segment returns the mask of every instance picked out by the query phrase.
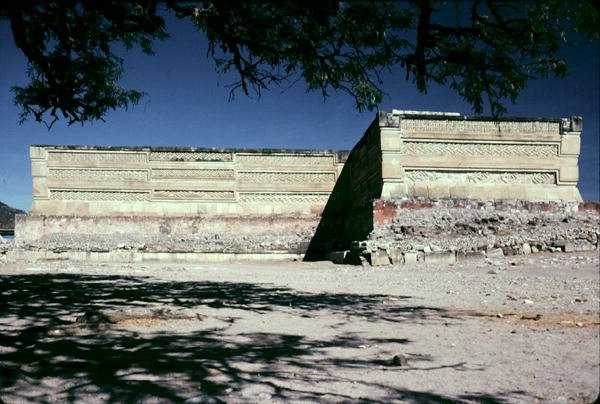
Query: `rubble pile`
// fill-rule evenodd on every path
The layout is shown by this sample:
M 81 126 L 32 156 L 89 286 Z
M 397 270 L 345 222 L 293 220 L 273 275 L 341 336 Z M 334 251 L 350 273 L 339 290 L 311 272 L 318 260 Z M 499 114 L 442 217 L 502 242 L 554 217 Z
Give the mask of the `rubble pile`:
M 383 265 L 417 262 L 450 263 L 466 259 L 489 258 L 544 252 L 565 252 L 588 251 L 598 249 L 600 234 L 598 204 L 575 206 L 553 204 L 503 205 L 480 202 L 474 205 L 453 202 L 452 205 L 443 203 L 422 205 L 406 204 L 398 209 L 396 216 L 386 223 L 376 225 L 366 240 L 355 241 L 349 250 L 332 253 L 329 258 L 337 262 L 360 264 Z
M 445 264 L 468 260 L 497 259 L 513 255 L 566 252 L 591 251 L 599 249 L 600 227 L 600 204 L 521 203 L 462 201 L 413 201 L 398 203 L 392 217 L 374 223 L 372 231 L 362 240 L 355 240 L 343 250 L 330 252 L 326 258 L 337 263 L 379 266 L 416 263 Z M 186 253 L 259 254 L 282 253 L 305 254 L 316 229 L 307 229 L 293 234 L 261 235 L 206 234 L 198 235 L 172 234 L 72 234 L 60 233 L 45 235 L 34 241 L 0 240 L 0 260 L 6 261 L 11 250 L 25 252 L 50 252 L 58 255 L 71 252 L 112 253 Z

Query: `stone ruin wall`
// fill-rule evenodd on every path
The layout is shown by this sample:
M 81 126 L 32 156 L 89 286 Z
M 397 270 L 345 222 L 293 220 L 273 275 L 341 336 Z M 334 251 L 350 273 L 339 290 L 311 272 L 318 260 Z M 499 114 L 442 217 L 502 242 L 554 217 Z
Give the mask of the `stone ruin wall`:
M 577 187 L 582 118 L 549 119 L 506 118 L 497 120 L 446 113 L 395 110 L 391 113 L 382 112 L 350 154 L 341 177 L 348 176 L 347 200 L 351 201 L 331 215 L 331 222 L 347 230 L 352 236 L 322 249 L 335 252 L 335 261 L 352 252 L 354 262 L 360 256 L 374 262 L 404 262 L 406 255 L 411 261 L 429 255 L 431 263 L 443 256 L 447 262 L 454 262 L 458 256 L 473 253 L 476 257 L 488 250 L 504 255 L 535 251 L 582 250 L 595 249 L 598 245 L 598 209 L 581 209 L 581 197 Z M 367 171 L 375 172 L 378 168 L 378 175 L 370 176 L 361 174 Z M 324 240 L 332 238 L 323 233 L 319 238 Z
M 223 150 L 180 148 L 168 148 L 32 146 L 30 152 L 32 161 L 33 191 L 32 214 L 59 215 L 86 215 L 101 216 L 120 215 L 172 216 L 220 215 L 320 214 L 344 162 L 344 153 L 324 151 L 248 150 Z
M 42 249 L 69 249 L 73 234 L 86 235 L 86 245 L 105 251 L 124 248 L 149 252 L 201 252 L 241 254 L 288 253 L 318 259 L 333 251 L 347 249 L 354 241 L 405 237 L 394 230 L 400 228 L 407 215 L 406 206 L 433 207 L 440 205 L 467 206 L 487 201 L 495 209 L 524 210 L 521 202 L 551 204 L 567 211 L 576 210 L 581 198 L 577 189 L 581 118 L 557 119 L 487 119 L 454 114 L 394 110 L 390 113 L 381 112 L 351 152 L 300 150 L 195 149 L 191 148 L 31 146 L 34 200 L 31 213 L 17 218 L 16 227 L 17 240 Z M 375 249 L 387 246 L 370 243 Z M 424 215 L 438 215 L 435 209 Z
M 347 153 L 341 152 L 306 150 L 256 150 L 128 147 L 40 146 L 32 146 L 33 202 L 31 214 L 17 218 L 16 231 L 18 241 L 43 244 L 43 240 L 70 239 L 66 235 L 83 234 L 92 243 L 116 247 L 100 239 L 102 235 L 113 235 L 118 243 L 169 245 L 168 251 L 191 249 L 215 252 L 224 251 L 249 253 L 268 250 L 303 252 L 320 220 L 320 215 L 341 170 Z M 179 237 L 180 243 L 172 242 Z
M 476 117 L 468 117 L 450 113 L 426 113 L 395 110 L 391 113 L 379 113 L 379 124 L 381 141 L 383 189 L 381 197 L 385 199 L 394 199 L 406 197 L 447 199 L 554 201 L 582 201 L 577 189 L 578 175 L 578 158 L 580 150 L 581 118 L 552 119 L 502 118 L 498 121 Z

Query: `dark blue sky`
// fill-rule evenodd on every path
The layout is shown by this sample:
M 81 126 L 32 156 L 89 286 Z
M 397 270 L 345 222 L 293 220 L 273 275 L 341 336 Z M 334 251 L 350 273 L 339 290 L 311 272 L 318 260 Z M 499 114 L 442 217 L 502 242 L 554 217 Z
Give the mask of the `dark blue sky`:
M 109 114 L 105 122 L 68 127 L 61 121 L 49 132 L 44 125 L 33 122 L 18 125 L 19 109 L 13 105 L 11 86 L 26 83 L 26 62 L 19 50 L 15 48 L 8 23 L 0 23 L 0 201 L 24 210 L 31 207 L 31 178 L 28 148 L 29 144 L 126 145 L 334 149 L 351 149 L 375 117 L 375 112 L 358 113 L 354 108 L 353 100 L 345 94 L 333 94 L 324 101 L 319 92 L 307 93 L 301 82 L 286 91 L 274 87 L 259 98 L 248 98 L 240 93 L 232 102 L 228 102 L 228 85 L 232 80 L 216 74 L 212 61 L 205 59 L 206 42 L 202 34 L 189 25 L 170 20 L 169 29 L 172 38 L 155 44 L 156 56 L 147 56 L 134 51 L 124 54 L 126 73 L 123 82 L 126 87 L 145 91 L 149 94 L 141 103 L 128 111 L 116 111 Z M 585 200 L 599 200 L 599 44 L 595 42 L 563 50 L 570 67 L 570 75 L 564 80 L 550 79 L 531 82 L 516 104 L 509 104 L 507 116 L 558 118 L 579 115 L 584 117 L 579 188 Z M 387 76 L 384 87 L 389 94 L 379 108 L 386 111 L 394 109 L 449 111 L 472 115 L 471 108 L 448 89 L 434 86 L 425 94 L 420 94 L 404 77 L 403 71 Z

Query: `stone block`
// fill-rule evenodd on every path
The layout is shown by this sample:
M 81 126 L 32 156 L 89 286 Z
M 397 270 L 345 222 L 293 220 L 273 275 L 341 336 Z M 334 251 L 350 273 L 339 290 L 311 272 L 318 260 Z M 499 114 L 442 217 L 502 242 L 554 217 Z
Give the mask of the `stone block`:
M 579 170 L 577 164 L 577 159 L 573 159 L 573 164 L 575 165 L 561 167 L 559 174 L 559 182 L 567 182 L 576 183 L 579 178 Z
M 467 252 L 463 251 L 459 251 L 456 256 L 456 260 L 459 262 L 467 262 L 472 261 L 483 260 L 486 256 L 485 252 L 483 251 L 469 251 Z
M 417 263 L 418 259 L 418 252 L 416 251 L 408 251 L 403 253 L 404 259 L 405 264 L 413 264 Z
M 344 264 L 349 253 L 349 250 L 346 250 L 342 251 L 336 251 L 330 252 L 327 256 L 327 260 L 331 261 L 336 264 Z
M 399 265 L 404 264 L 404 256 L 402 252 L 399 248 L 390 248 L 388 253 L 390 260 L 393 265 Z
M 223 238 L 249 235 L 248 244 L 259 245 L 262 236 L 279 238 L 299 234 L 310 236 L 316 228 L 323 228 L 320 215 L 325 207 L 340 225 L 328 234 L 319 234 L 318 240 L 332 240 L 322 251 L 331 251 L 331 246 L 344 245 L 361 231 L 392 223 L 403 213 L 404 200 L 436 198 L 435 205 L 450 197 L 489 201 L 520 199 L 535 201 L 581 201 L 577 190 L 580 118 L 566 119 L 564 126 L 560 120 L 510 119 L 493 120 L 418 111 L 381 113 L 352 151 L 341 157 L 339 152 L 317 151 L 126 147 L 31 146 L 33 193 L 32 215 L 69 218 L 68 224 L 53 223 L 54 219 L 42 222 L 30 216 L 31 228 L 26 237 L 33 238 L 54 233 L 111 234 L 121 232 L 127 227 L 137 234 L 160 235 L 155 218 L 167 218 L 173 227 L 168 234 L 222 234 Z M 372 245 L 361 245 L 350 253 L 337 251 L 330 258 L 336 262 L 346 262 L 353 253 L 357 258 L 369 256 L 374 264 L 407 261 L 447 261 L 451 259 L 433 246 L 418 246 L 405 255 L 380 241 Z M 502 257 L 508 254 L 534 252 L 534 247 L 520 243 L 504 250 L 488 249 L 488 258 Z M 570 241 L 551 248 L 563 251 L 580 251 L 595 243 L 574 243 Z M 368 215 L 357 217 L 352 208 L 367 206 Z M 114 217 L 110 220 L 79 220 L 84 217 Z M 281 248 L 292 252 L 291 244 L 286 240 Z M 464 253 L 454 259 L 467 260 L 470 254 Z M 427 202 L 418 201 L 414 208 L 426 207 Z M 183 223 L 197 220 L 194 229 Z M 346 157 L 350 168 L 344 169 Z M 486 209 L 495 209 L 492 202 Z M 217 221 L 225 226 L 216 228 Z M 226 218 L 238 218 L 237 223 Z
M 42 146 L 31 146 L 30 149 L 30 158 L 33 159 L 45 159 L 47 158 L 47 154 L 46 149 Z
M 501 249 L 504 255 L 504 256 L 517 255 L 519 254 L 519 250 L 518 248 L 516 249 L 511 246 L 505 246 L 507 247 L 502 247 Z
M 414 197 L 418 197 L 427 198 L 428 196 L 428 187 L 426 183 L 415 183 L 414 188 L 413 186 Z
M 430 264 L 452 264 L 456 262 L 456 254 L 453 252 L 432 252 L 425 254 L 425 263 Z
M 560 251 L 568 253 L 573 252 L 577 252 L 592 251 L 596 249 L 596 247 L 590 243 L 586 241 L 582 240 L 560 240 L 552 243 L 552 247 L 560 250 Z
M 432 252 L 442 252 L 444 251 L 442 247 L 432 244 L 431 246 L 430 244 L 430 247 Z
M 381 170 L 383 178 L 390 179 L 397 179 L 402 178 L 404 174 L 404 170 L 401 164 L 401 160 L 394 154 L 383 154 L 381 166 Z
M 580 151 L 580 136 L 576 134 L 568 134 L 570 135 L 563 136 L 561 140 L 561 151 L 560 149 L 562 155 L 579 155 Z
M 493 249 L 487 249 L 486 252 L 486 257 L 489 258 L 502 258 L 504 257 L 504 253 L 502 249 L 503 248 L 497 248 Z
M 383 266 L 390 265 L 391 263 L 390 259 L 386 251 L 384 250 L 377 250 L 379 251 L 372 252 L 370 255 L 370 264 L 373 266 Z
M 438 183 L 440 184 L 429 185 L 428 188 L 428 194 L 429 198 L 436 199 L 446 199 L 450 197 L 450 193 L 449 186 L 447 183 Z
M 532 248 L 529 243 L 523 243 L 522 248 L 523 254 L 528 255 L 532 253 Z
M 555 248 L 559 249 L 564 252 L 574 252 L 575 250 L 575 246 L 572 242 L 564 240 L 560 240 L 558 241 L 554 241 L 551 246 Z
M 381 147 L 382 151 L 390 150 L 393 151 L 400 150 L 402 142 L 402 138 L 398 136 L 395 130 L 390 131 L 386 129 L 381 129 Z
M 421 244 L 413 244 L 411 245 L 413 249 L 413 250 L 420 251 L 425 253 L 429 253 L 432 251 L 429 245 Z

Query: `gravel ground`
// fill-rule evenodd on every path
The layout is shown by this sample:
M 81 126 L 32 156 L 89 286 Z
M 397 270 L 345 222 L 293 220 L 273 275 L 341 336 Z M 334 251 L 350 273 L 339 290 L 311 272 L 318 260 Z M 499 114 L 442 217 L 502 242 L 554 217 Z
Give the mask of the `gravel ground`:
M 598 397 L 600 374 L 600 283 L 598 251 L 585 253 L 518 256 L 446 266 L 409 265 L 372 268 L 334 265 L 326 262 L 301 263 L 171 264 L 95 264 L 64 261 L 39 263 L 16 262 L 0 264 L 0 402 L 203 402 L 413 402 L 417 403 L 462 402 L 510 403 L 514 402 L 589 403 Z

